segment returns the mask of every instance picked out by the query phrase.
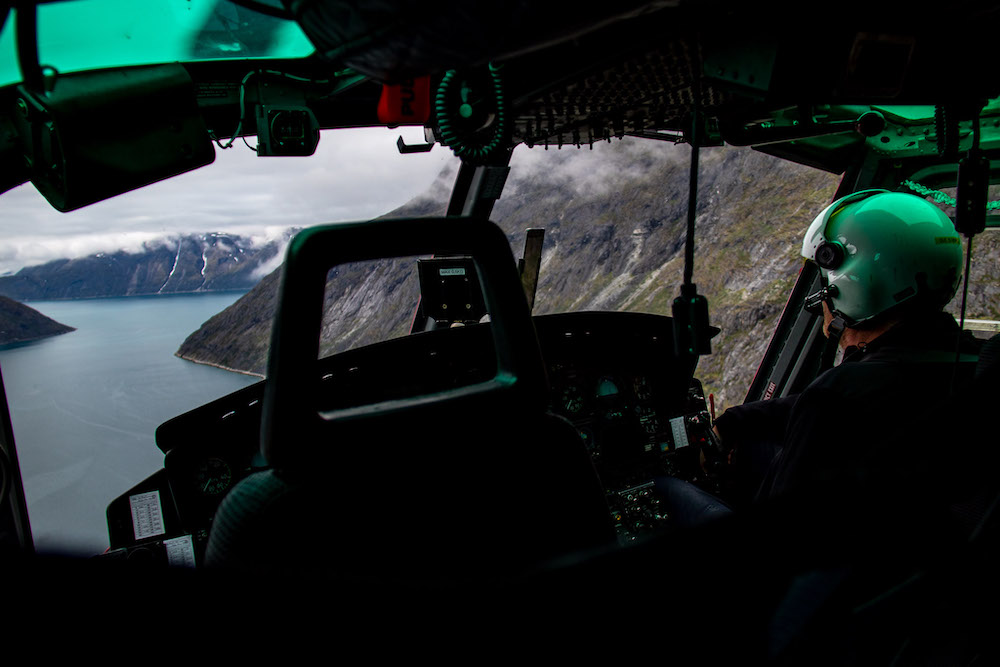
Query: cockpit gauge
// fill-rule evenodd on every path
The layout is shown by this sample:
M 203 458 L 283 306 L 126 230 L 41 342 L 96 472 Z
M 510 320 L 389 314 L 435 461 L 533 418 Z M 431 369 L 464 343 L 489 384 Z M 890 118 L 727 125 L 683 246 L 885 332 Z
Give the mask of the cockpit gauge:
M 625 421 L 627 407 L 625 401 L 625 397 L 621 394 L 618 383 L 608 375 L 600 378 L 595 387 L 594 393 L 601 409 L 600 416 L 605 422 L 614 423 Z
M 652 436 L 659 432 L 660 428 L 660 423 L 654 408 L 646 405 L 637 405 L 635 411 L 641 426 L 646 434 Z
M 201 493 L 207 496 L 217 496 L 226 492 L 229 488 L 233 479 L 232 471 L 227 462 L 220 458 L 212 457 L 200 463 L 195 471 L 194 478 L 195 485 Z
M 599 398 L 617 397 L 620 392 L 618 385 L 611 377 L 602 377 L 597 384 L 595 391 L 596 396 Z
M 564 388 L 560 395 L 560 405 L 565 412 L 571 415 L 575 415 L 581 412 L 584 406 L 584 397 L 578 386 L 571 385 Z
M 633 388 L 636 398 L 641 401 L 649 400 L 652 396 L 652 389 L 647 378 L 644 376 L 636 376 L 633 381 Z

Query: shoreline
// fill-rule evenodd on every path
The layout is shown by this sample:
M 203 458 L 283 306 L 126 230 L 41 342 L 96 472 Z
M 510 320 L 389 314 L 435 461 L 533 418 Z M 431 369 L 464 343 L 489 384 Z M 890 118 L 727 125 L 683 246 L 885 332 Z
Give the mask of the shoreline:
M 61 325 L 65 327 L 65 330 L 44 334 L 29 338 L 10 340 L 4 341 L 0 339 L 0 351 L 11 349 L 38 342 L 58 336 L 63 335 L 77 331 L 76 327 L 71 327 L 67 325 Z
M 176 352 L 174 356 L 181 359 L 192 363 L 214 367 L 223 370 L 259 378 L 260 379 L 265 379 L 265 375 L 255 372 L 237 369 L 213 362 L 186 357 Z
M 127 294 L 115 294 L 88 296 L 58 297 L 23 299 L 18 299 L 14 297 L 7 297 L 24 304 L 31 303 L 66 302 L 111 299 L 152 298 L 160 297 L 232 294 L 237 293 L 246 295 L 254 286 L 220 289 L 167 292 L 162 293 L 150 292 Z

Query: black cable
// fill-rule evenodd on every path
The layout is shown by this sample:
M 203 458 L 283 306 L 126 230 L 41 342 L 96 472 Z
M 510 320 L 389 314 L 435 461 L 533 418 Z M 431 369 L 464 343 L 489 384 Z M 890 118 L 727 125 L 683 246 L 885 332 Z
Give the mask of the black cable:
M 23 82 L 29 90 L 39 92 L 43 90 L 43 75 L 39 60 L 37 33 L 37 7 L 32 3 L 21 3 L 17 8 L 15 32 L 17 45 L 16 46 L 19 66 Z
M 215 141 L 222 150 L 231 148 L 236 138 L 240 135 L 246 114 L 245 95 L 246 85 L 249 79 L 255 74 L 260 74 L 261 70 L 251 70 L 242 80 L 240 86 L 240 115 L 236 128 L 226 144 L 222 144 L 216 137 Z
M 695 71 L 692 82 L 692 120 L 691 141 L 692 151 L 690 159 L 689 186 L 687 220 L 687 232 L 685 244 L 685 252 L 683 278 L 683 285 L 689 285 L 693 283 L 693 276 L 695 248 L 695 223 L 697 208 L 698 180 L 700 140 L 700 79 Z
M 687 286 L 693 282 L 693 271 L 695 244 L 694 240 L 697 199 L 699 156 L 699 142 L 698 129 L 699 113 L 696 99 L 693 110 L 692 149 L 690 160 L 689 186 L 687 220 L 687 230 L 685 246 L 683 281 Z
M 458 127 L 459 120 L 453 114 L 457 110 L 451 106 L 453 101 L 450 97 L 455 86 L 461 87 L 463 83 L 458 81 L 459 73 L 455 70 L 448 70 L 442 78 L 435 96 L 434 111 L 442 144 L 450 147 L 455 155 L 463 159 L 480 160 L 486 159 L 502 146 L 507 132 L 507 119 L 502 84 L 499 74 L 500 67 L 489 63 L 488 68 L 496 114 L 488 138 L 483 136 L 480 145 L 475 145 L 466 140 L 472 137 L 479 137 L 480 131 L 469 132 Z M 466 106 L 472 111 L 472 105 L 462 103 Z
M 701 139 L 700 90 L 698 71 L 693 72 L 692 89 L 691 127 L 690 140 L 692 149 L 690 160 L 687 226 L 684 256 L 683 279 L 680 294 L 672 303 L 675 355 L 681 359 L 688 359 L 711 353 L 711 329 L 709 324 L 708 303 L 704 296 L 698 294 L 696 286 L 693 282 L 695 247 L 695 226 L 697 210 L 699 157 Z

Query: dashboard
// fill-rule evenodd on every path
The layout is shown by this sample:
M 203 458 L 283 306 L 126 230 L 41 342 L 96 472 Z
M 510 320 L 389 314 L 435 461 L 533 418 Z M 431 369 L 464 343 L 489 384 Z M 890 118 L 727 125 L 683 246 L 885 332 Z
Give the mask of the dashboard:
M 550 379 L 549 411 L 570 421 L 579 432 L 604 487 L 610 514 L 622 545 L 669 525 L 670 517 L 654 488 L 656 478 L 668 476 L 684 479 L 710 492 L 717 491 L 698 460 L 701 446 L 706 444 L 711 424 L 701 384 L 693 377 L 695 361 L 676 359 L 671 318 L 640 313 L 578 312 L 534 317 L 535 327 Z M 244 476 L 268 466 L 259 453 L 259 434 L 264 387 L 262 381 L 160 424 L 156 432 L 156 444 L 164 453 L 164 468 L 111 502 L 107 515 L 112 557 L 191 564 L 201 561 L 213 515 L 225 494 Z M 317 406 L 325 411 L 432 393 L 487 380 L 495 376 L 496 366 L 489 325 L 474 325 L 414 334 L 320 359 Z
M 654 487 L 654 480 L 665 475 L 689 481 L 712 493 L 719 492 L 713 478 L 704 472 L 699 454 L 708 441 L 711 422 L 701 382 L 693 378 L 694 364 L 675 359 L 671 318 L 639 313 L 590 312 L 535 317 L 539 339 L 549 373 L 551 411 L 571 421 L 583 439 L 603 485 L 620 542 L 626 543 L 666 526 L 671 519 Z

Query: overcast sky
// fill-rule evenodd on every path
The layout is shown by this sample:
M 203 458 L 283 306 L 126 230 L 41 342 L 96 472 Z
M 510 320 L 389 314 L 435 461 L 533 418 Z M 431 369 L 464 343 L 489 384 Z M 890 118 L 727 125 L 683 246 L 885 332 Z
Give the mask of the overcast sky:
M 438 145 L 430 153 L 399 155 L 395 142 L 401 133 L 408 144 L 422 142 L 422 128 L 376 129 L 324 131 L 315 156 L 304 158 L 269 157 L 259 158 L 238 139 L 230 150 L 217 150 L 214 164 L 66 214 L 54 210 L 29 183 L 3 194 L 0 203 L 0 273 L 14 272 L 24 266 L 64 257 L 75 257 L 122 248 L 138 249 L 142 242 L 176 233 L 199 232 L 226 232 L 268 237 L 289 226 L 307 226 L 326 222 L 371 218 L 386 213 L 426 190 L 449 161 L 456 161 L 449 148 Z
M 289 227 L 304 227 L 328 222 L 369 219 L 386 213 L 427 191 L 444 167 L 459 163 L 449 148 L 437 144 L 429 153 L 400 155 L 395 144 L 401 133 L 408 144 L 423 142 L 422 128 L 375 128 L 323 131 L 315 156 L 301 158 L 259 157 L 238 139 L 230 150 L 217 150 L 213 164 L 66 214 L 53 209 L 29 182 L 2 195 L 0 206 L 0 274 L 15 272 L 24 266 L 122 249 L 136 251 L 146 242 L 182 233 L 225 232 L 270 239 Z M 565 181 L 592 195 L 620 185 L 646 167 L 642 153 L 671 153 L 681 160 L 688 160 L 688 147 L 628 138 L 624 141 L 599 142 L 591 149 L 544 150 L 519 147 L 514 152 L 508 190 L 516 191 L 518 179 L 546 178 L 554 183 Z

